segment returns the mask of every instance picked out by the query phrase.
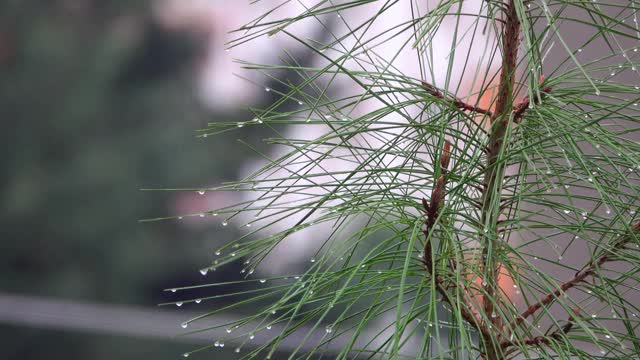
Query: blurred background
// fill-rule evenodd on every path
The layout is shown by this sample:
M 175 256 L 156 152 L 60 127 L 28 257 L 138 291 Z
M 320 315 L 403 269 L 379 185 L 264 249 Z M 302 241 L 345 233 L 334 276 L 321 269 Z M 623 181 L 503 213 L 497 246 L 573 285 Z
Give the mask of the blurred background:
M 249 154 L 236 144 L 236 138 L 258 136 L 248 131 L 233 137 L 220 137 L 206 141 L 195 138 L 196 130 L 217 119 L 247 119 L 246 107 L 270 101 L 266 95 L 252 97 L 253 103 L 213 98 L 201 80 L 214 81 L 215 75 L 202 75 L 211 60 L 225 52 L 219 28 L 230 30 L 231 24 L 214 20 L 212 1 L 183 2 L 123 0 L 76 0 L 28 1 L 8 0 L 0 2 L 0 109 L 5 127 L 0 134 L 6 148 L 1 163 L 0 332 L 3 359 L 174 359 L 207 339 L 187 339 L 173 336 L 181 332 L 179 324 L 188 318 L 189 306 L 158 312 L 157 304 L 178 298 L 164 288 L 203 281 L 198 269 L 210 263 L 212 249 L 235 235 L 233 228 L 223 232 L 206 225 L 208 220 L 140 224 L 141 219 L 197 211 L 207 198 L 194 193 L 144 192 L 140 188 L 200 187 L 239 177 L 238 161 Z M 207 275 L 208 283 L 227 276 L 221 271 Z M 217 355 L 225 359 L 225 349 Z M 213 49 L 212 41 L 222 46 Z

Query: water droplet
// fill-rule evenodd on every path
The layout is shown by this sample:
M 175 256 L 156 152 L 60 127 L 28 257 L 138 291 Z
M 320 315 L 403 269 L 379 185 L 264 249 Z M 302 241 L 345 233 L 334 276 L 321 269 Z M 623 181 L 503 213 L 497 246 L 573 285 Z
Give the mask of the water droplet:
M 179 215 L 178 220 L 182 220 L 183 218 L 184 217 L 180 216 Z
M 588 180 L 588 182 L 593 182 L 593 178 L 590 177 L 586 180 Z
M 187 357 L 189 357 L 189 353 L 184 353 L 182 356 L 186 358 Z
M 249 337 L 249 339 L 253 340 L 255 337 L 255 335 L 251 334 Z
M 178 290 L 176 289 L 170 289 L 171 292 L 174 293 Z
M 205 269 L 202 269 L 198 272 L 202 273 L 200 274 L 204 276 L 208 273 L 208 268 L 203 268 Z
M 303 102 L 302 101 L 298 101 L 298 105 L 303 105 Z
M 220 342 L 219 341 L 215 341 L 214 344 L 215 347 L 219 347 L 220 346 Z
M 241 349 L 238 347 L 239 348 L 235 348 L 234 352 L 236 353 L 240 353 Z
M 497 316 L 497 315 L 495 312 L 491 314 L 492 319 L 493 318 L 496 318 Z
M 267 87 L 265 87 L 265 91 L 268 92 L 272 91 L 271 90 L 271 88 Z
M 238 122 L 237 125 L 238 128 L 242 128 L 244 125 L 244 123 L 240 122 Z
M 227 226 L 228 225 L 228 221 L 226 220 L 225 219 L 222 223 L 222 226 Z
M 272 310 L 271 313 L 273 315 L 277 314 L 276 313 L 276 310 Z
M 333 331 L 333 330 L 331 326 L 327 326 L 325 329 L 325 332 L 328 333 L 332 333 Z
M 267 282 L 266 281 L 265 279 L 260 279 L 259 282 L 263 284 Z
M 312 263 L 314 263 L 316 260 L 313 258 L 311 258 L 310 261 Z
M 187 328 L 188 327 L 188 323 L 187 322 L 183 322 L 181 325 L 182 328 Z
M 603 349 L 601 349 L 600 352 L 600 354 L 604 354 L 607 352 Z
M 615 72 L 611 72 L 610 75 L 611 76 L 615 76 Z
M 219 250 L 215 252 L 216 257 L 217 256 L 220 256 L 221 254 L 221 250 L 220 252 Z
M 580 48 L 576 51 L 581 52 L 584 50 L 581 48 Z
M 566 214 L 569 214 L 570 212 L 571 211 L 566 209 L 562 211 Z
M 200 190 L 196 192 L 200 195 L 204 195 L 205 194 L 205 190 Z
M 227 328 L 226 331 L 229 335 L 233 330 L 231 328 Z
M 196 299 L 195 302 L 197 304 L 201 303 L 202 299 Z
M 202 218 L 205 217 L 205 213 L 200 213 L 199 216 L 200 217 Z
M 267 325 L 266 328 L 266 330 L 271 330 L 272 328 L 272 326 L 271 325 Z
M 176 305 L 178 307 L 180 307 L 184 304 L 181 302 L 177 302 Z
M 246 226 L 246 227 L 250 227 L 253 225 L 251 223 L 247 223 Z
M 598 316 L 596 314 L 592 314 L 591 316 L 592 318 L 596 318 Z
M 596 90 L 595 93 L 596 96 L 599 96 L 600 94 L 600 90 Z
M 610 339 L 612 337 L 609 335 L 605 335 L 606 340 L 607 339 Z
M 233 257 L 237 256 L 236 255 L 235 251 L 234 253 L 231 253 L 232 258 Z
M 487 282 L 486 281 L 482 281 L 481 285 L 482 283 L 482 286 L 487 286 Z
M 558 261 L 560 261 L 564 258 L 563 257 L 561 254 L 558 258 Z

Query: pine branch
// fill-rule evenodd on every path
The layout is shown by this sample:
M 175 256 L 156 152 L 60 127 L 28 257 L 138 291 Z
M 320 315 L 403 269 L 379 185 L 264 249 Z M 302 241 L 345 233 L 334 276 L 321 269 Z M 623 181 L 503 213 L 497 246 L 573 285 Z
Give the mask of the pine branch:
M 522 313 L 511 322 L 509 326 L 512 329 L 521 324 L 525 319 L 534 314 L 543 307 L 551 303 L 563 293 L 581 283 L 588 277 L 594 274 L 596 270 L 606 263 L 618 260 L 617 258 L 613 257 L 609 254 L 605 254 L 594 260 L 591 260 L 583 269 L 576 273 L 574 277 L 560 285 L 558 289 L 545 295 L 537 302 L 531 305 Z M 621 248 L 634 238 L 634 234 L 629 234 L 613 246 L 614 250 Z M 637 222 L 631 229 L 631 233 L 640 233 L 640 222 Z
M 484 114 L 490 117 L 494 116 L 493 115 L 492 111 L 476 106 L 469 104 L 465 102 L 461 99 L 457 97 L 450 98 L 445 96 L 443 92 L 434 86 L 422 80 L 421 85 L 428 93 L 437 98 L 449 102 L 454 106 L 462 110 L 467 111 Z

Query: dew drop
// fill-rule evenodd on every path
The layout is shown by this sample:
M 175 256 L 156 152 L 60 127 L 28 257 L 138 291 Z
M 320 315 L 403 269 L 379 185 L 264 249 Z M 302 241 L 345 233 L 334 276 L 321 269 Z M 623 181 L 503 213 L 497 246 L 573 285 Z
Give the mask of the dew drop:
M 590 177 L 586 180 L 588 180 L 588 182 L 593 182 L 593 178 Z
M 303 105 L 303 102 L 302 101 L 298 101 L 298 105 Z
M 497 316 L 497 315 L 495 312 L 491 314 L 492 319 L 493 318 L 496 318 Z
M 202 218 L 205 217 L 205 213 L 200 213 L 199 216 L 200 217 Z
M 250 340 L 253 340 L 255 337 L 255 335 L 251 334 L 249 337 Z
M 570 212 L 571 211 L 566 209 L 562 211 L 566 214 L 569 214 Z
M 204 195 L 205 194 L 205 190 L 200 190 L 196 192 L 200 195 Z
M 332 333 L 333 331 L 333 330 L 331 326 L 327 326 L 325 329 L 325 332 L 328 333 Z
M 265 91 L 268 92 L 272 91 L 271 90 L 271 88 L 267 87 L 265 87 Z
M 609 335 L 605 335 L 606 340 L 607 339 L 610 339 L 612 337 Z
M 180 216 L 179 215 L 178 220 L 182 220 L 183 218 L 184 217 Z
M 195 302 L 197 304 L 201 303 L 202 301 L 202 299 L 196 299 Z
M 310 261 L 312 263 L 314 263 L 316 261 L 315 258 L 311 258 Z
M 180 307 L 184 304 L 181 302 L 177 302 L 176 305 L 178 307 Z
M 596 90 L 595 93 L 596 96 L 600 96 L 600 94 L 601 94 L 599 90 Z
M 481 285 L 482 283 L 482 286 L 487 286 L 487 282 L 486 281 L 482 281 Z
M 222 226 L 227 226 L 228 225 L 228 221 L 226 220 L 225 219 L 222 223 Z
M 277 314 L 276 313 L 276 310 L 272 310 L 271 313 L 273 315 Z
M 187 328 L 188 327 L 188 323 L 187 322 L 183 322 L 181 325 L 182 328 Z
M 240 353 L 241 349 L 238 347 L 239 348 L 235 348 L 234 352 L 236 353 Z
M 219 250 L 215 252 L 216 257 L 217 256 L 220 256 L 221 254 L 221 253 Z
M 178 290 L 176 289 L 170 289 L 171 292 L 174 293 Z
M 598 316 L 596 314 L 592 314 L 591 316 L 592 318 L 596 318 Z
M 266 330 L 271 330 L 272 328 L 272 326 L 271 325 L 267 325 L 266 328 Z
M 237 125 L 238 128 L 242 128 L 244 125 L 244 123 L 240 122 L 238 122 Z
M 229 254 L 233 257 L 237 256 L 236 255 L 235 251 L 234 253 Z
M 263 284 L 267 282 L 266 281 L 265 279 L 260 279 L 259 282 Z
M 184 353 L 182 356 L 186 358 L 189 357 L 189 353 Z
M 208 273 L 208 268 L 203 268 L 205 269 L 202 269 L 198 272 L 202 273 L 200 274 L 204 276 Z
M 233 330 L 231 328 L 227 328 L 229 329 L 226 329 L 226 333 L 230 334 Z
M 247 223 L 246 226 L 246 227 L 250 227 L 253 225 L 251 223 Z
M 219 347 L 220 346 L 220 342 L 219 341 L 215 341 L 214 344 L 215 347 Z
M 583 51 L 583 50 L 584 49 L 580 48 L 577 50 L 579 53 Z
M 563 258 L 564 257 L 560 255 L 558 258 L 558 261 L 561 261 Z

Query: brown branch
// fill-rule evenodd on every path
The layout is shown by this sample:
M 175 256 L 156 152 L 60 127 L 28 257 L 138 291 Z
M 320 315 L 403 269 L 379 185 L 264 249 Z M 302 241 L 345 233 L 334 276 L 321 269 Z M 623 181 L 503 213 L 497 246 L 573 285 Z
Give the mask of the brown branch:
M 594 274 L 599 267 L 608 262 L 616 261 L 618 259 L 607 254 L 605 254 L 594 260 L 592 260 L 581 270 L 577 272 L 573 278 L 565 282 L 556 290 L 545 295 L 537 302 L 531 305 L 510 323 L 510 328 L 513 329 L 520 324 L 527 318 L 543 307 L 551 303 L 563 293 L 581 283 L 588 277 Z M 614 249 L 620 249 L 627 243 L 633 239 L 633 234 L 629 234 L 619 241 L 614 244 Z M 640 233 L 640 221 L 631 227 L 631 233 Z
M 445 176 L 448 172 L 451 154 L 451 142 L 445 141 L 439 163 L 441 176 L 436 181 L 431 193 L 430 201 L 422 198 L 422 205 L 426 216 L 424 233 L 426 241 L 423 253 L 423 257 L 422 261 L 426 272 L 431 275 L 434 280 L 437 290 L 445 301 L 454 309 L 455 304 L 450 298 L 449 288 L 459 289 L 462 293 L 463 303 L 468 305 L 460 308 L 462 317 L 472 326 L 485 336 L 491 336 L 490 330 L 486 323 L 483 321 L 482 316 L 474 306 L 472 297 L 468 290 L 462 282 L 446 284 L 443 277 L 435 273 L 432 260 L 433 256 L 433 252 L 431 242 L 431 234 L 435 226 L 445 199 L 446 191 L 446 180 Z M 454 273 L 457 271 L 457 264 L 453 259 L 448 263 Z
M 486 227 L 495 227 L 502 210 L 498 207 L 497 212 L 494 207 L 499 201 L 501 194 L 500 188 L 504 177 L 504 166 L 500 161 L 507 135 L 507 128 L 509 124 L 509 116 L 513 106 L 514 88 L 520 38 L 521 24 L 514 0 L 510 0 L 505 5 L 505 22 L 502 35 L 502 64 L 495 109 L 490 120 L 491 126 L 487 148 L 486 174 L 483 180 L 483 186 L 484 190 L 482 196 L 481 223 L 485 228 L 485 234 L 482 239 L 482 271 L 485 275 L 484 295 L 483 306 L 485 314 L 493 314 L 496 307 L 500 307 L 501 300 L 494 295 L 498 293 L 497 280 L 499 276 L 499 269 L 495 256 L 489 257 L 490 249 L 495 252 L 496 245 Z M 504 359 L 504 354 L 499 346 L 500 336 L 496 333 L 498 344 L 493 336 L 483 336 L 484 352 L 483 356 L 490 360 Z M 502 329 L 502 321 L 500 317 L 491 318 L 494 329 Z
M 501 347 L 505 349 L 512 346 L 522 345 L 529 346 L 537 346 L 545 344 L 549 344 L 553 340 L 560 340 L 567 334 L 571 331 L 575 323 L 575 318 L 574 316 L 579 314 L 579 309 L 575 309 L 573 312 L 574 314 L 569 317 L 566 324 L 562 328 L 558 329 L 549 335 L 547 336 L 539 336 L 532 338 L 516 340 L 505 341 L 501 343 Z
M 512 111 L 513 113 L 513 123 L 519 123 L 525 112 L 529 108 L 531 101 L 528 95 L 521 102 L 514 106 Z M 539 95 L 534 100 L 534 104 L 539 104 L 543 101 L 547 94 L 551 92 L 552 88 L 549 86 L 541 89 Z
M 494 116 L 493 115 L 492 111 L 476 106 L 467 103 L 458 97 L 448 98 L 444 93 L 434 86 L 422 80 L 421 85 L 428 93 L 437 98 L 447 101 L 451 102 L 454 106 L 462 110 L 484 114 L 490 117 Z

